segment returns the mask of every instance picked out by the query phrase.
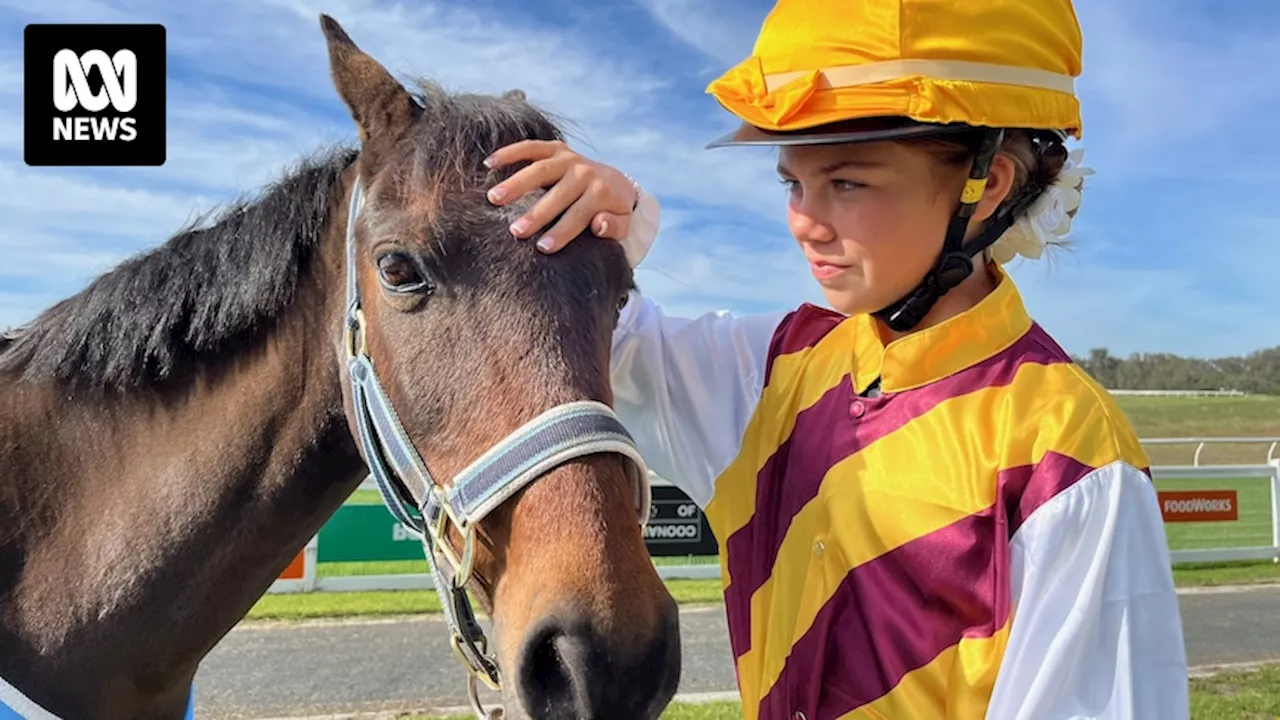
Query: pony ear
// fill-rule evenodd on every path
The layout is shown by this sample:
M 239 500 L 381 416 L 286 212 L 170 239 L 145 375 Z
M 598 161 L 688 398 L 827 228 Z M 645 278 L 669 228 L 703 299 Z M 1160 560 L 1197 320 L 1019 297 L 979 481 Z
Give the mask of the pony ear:
M 326 39 L 333 84 L 356 124 L 364 151 L 376 157 L 394 145 L 416 121 L 422 109 L 399 82 L 378 62 L 358 48 L 339 24 L 327 14 L 320 14 L 320 24 Z

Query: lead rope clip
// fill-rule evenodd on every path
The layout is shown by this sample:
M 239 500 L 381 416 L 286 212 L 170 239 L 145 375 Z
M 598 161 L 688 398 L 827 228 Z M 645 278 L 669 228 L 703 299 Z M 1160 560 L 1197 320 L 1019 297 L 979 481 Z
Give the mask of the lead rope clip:
M 469 700 L 478 720 L 503 720 L 504 716 L 504 711 L 500 708 L 491 709 L 486 711 L 478 696 L 478 686 L 476 674 L 471 674 L 468 679 L 468 696 Z

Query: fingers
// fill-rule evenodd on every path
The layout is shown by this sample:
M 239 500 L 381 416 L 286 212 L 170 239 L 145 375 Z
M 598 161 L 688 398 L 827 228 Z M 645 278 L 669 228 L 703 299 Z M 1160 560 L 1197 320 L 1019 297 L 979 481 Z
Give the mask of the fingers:
M 488 191 L 487 196 L 492 204 L 501 205 L 516 201 L 532 190 L 558 184 L 572 165 L 573 156 L 569 153 L 538 160 L 516 172 L 506 180 L 494 186 Z
M 564 143 L 560 141 L 524 140 L 500 148 L 484 160 L 484 165 L 491 170 L 525 160 L 535 161 L 551 157 L 565 147 Z
M 537 245 L 540 250 L 550 253 L 558 251 L 574 239 L 584 230 L 590 227 L 592 233 L 601 238 L 622 241 L 628 234 L 630 223 L 630 217 L 606 212 L 599 212 L 592 217 L 588 217 L 595 205 L 588 192 L 566 212 L 559 222 L 540 237 Z
M 607 212 L 599 212 L 587 223 L 582 220 L 590 211 L 592 201 L 584 195 L 565 215 L 559 222 L 539 239 L 538 248 L 544 252 L 553 253 L 561 249 L 588 227 L 596 237 L 618 241 L 624 240 L 630 231 L 631 215 L 619 215 Z
M 517 200 L 532 189 L 553 184 L 564 172 L 568 165 L 567 159 L 563 157 L 567 148 L 561 141 L 524 140 L 500 148 L 484 160 L 484 165 L 491 169 L 502 167 L 523 161 L 531 161 L 530 165 L 518 171 L 505 181 L 491 188 L 487 194 L 490 202 L 496 205 Z
M 549 188 L 546 194 L 525 214 L 512 224 L 510 230 L 516 238 L 527 238 L 536 234 L 555 218 L 560 217 L 555 225 L 544 232 L 537 245 L 544 252 L 555 253 L 588 228 L 599 237 L 620 240 L 626 238 L 631 220 L 628 214 L 619 215 L 601 208 L 622 209 L 624 203 L 616 197 L 620 191 L 615 187 L 620 181 L 608 174 L 602 179 L 595 168 L 570 150 L 562 141 L 525 140 L 502 147 L 484 160 L 485 166 L 492 169 L 523 161 L 531 161 L 528 165 L 489 190 L 488 199 L 495 205 L 505 205 L 516 201 L 535 189 Z
M 546 252 L 555 252 L 571 241 L 588 228 L 600 204 L 599 193 L 596 185 L 588 185 L 585 192 L 581 193 L 555 224 L 542 235 L 537 244 L 538 248 Z M 548 217 L 554 217 L 556 213 L 551 211 Z M 543 224 L 549 220 L 542 220 Z
M 594 195 L 586 194 L 590 184 L 586 169 L 578 165 L 575 170 L 568 173 L 546 192 L 530 210 L 512 224 L 510 232 L 518 238 L 527 238 L 543 228 L 555 218 L 564 213 L 559 223 L 547 233 L 553 237 L 558 234 L 565 240 L 571 239 L 587 227 L 593 207 L 585 210 L 582 200 L 595 201 Z M 577 226 L 577 230 L 568 234 L 574 224 L 578 222 L 578 215 L 585 215 Z
M 619 215 L 607 212 L 599 212 L 593 219 L 591 224 L 592 232 L 598 237 L 620 241 L 626 238 L 630 229 L 631 215 Z

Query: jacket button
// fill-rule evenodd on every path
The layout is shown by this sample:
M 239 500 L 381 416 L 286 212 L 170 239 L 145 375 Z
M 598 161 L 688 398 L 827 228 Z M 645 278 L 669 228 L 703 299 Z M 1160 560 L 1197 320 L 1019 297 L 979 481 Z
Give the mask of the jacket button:
M 850 404 L 849 409 L 850 416 L 853 418 L 861 418 L 865 413 L 865 406 L 863 402 L 859 401 L 855 401 Z

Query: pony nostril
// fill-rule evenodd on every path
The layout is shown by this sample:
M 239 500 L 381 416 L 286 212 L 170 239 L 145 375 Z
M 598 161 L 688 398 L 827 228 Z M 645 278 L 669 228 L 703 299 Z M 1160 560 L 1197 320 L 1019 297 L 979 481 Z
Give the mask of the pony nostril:
M 519 667 L 518 688 L 524 706 L 531 720 L 577 719 L 593 717 L 591 693 L 595 690 L 586 676 L 592 666 L 592 647 L 586 634 L 572 632 L 553 619 L 544 623 L 527 641 Z
M 668 597 L 661 610 L 657 630 L 644 646 L 625 652 L 613 647 L 583 618 L 568 622 L 551 618 L 538 625 L 527 637 L 515 675 L 519 700 L 530 720 L 653 720 L 675 694 L 681 672 L 679 622 L 676 604 Z

